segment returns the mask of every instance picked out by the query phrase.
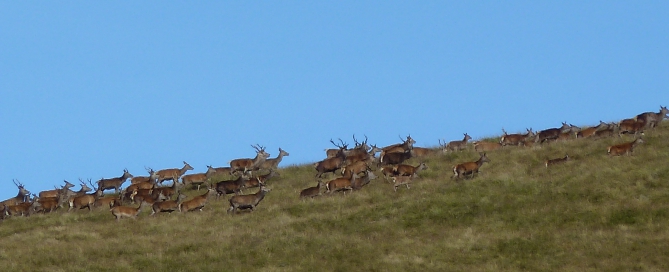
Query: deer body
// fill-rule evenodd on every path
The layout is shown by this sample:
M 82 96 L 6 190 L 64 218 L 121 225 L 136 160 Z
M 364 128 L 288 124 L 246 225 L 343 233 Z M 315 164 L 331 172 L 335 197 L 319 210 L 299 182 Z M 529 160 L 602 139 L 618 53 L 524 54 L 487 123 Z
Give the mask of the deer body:
M 238 209 L 250 209 L 252 212 L 258 204 L 262 201 L 266 194 L 269 190 L 262 185 L 257 193 L 249 195 L 236 195 L 231 197 L 229 201 L 230 207 L 227 212 L 235 214 Z
M 267 159 L 262 163 L 260 168 L 263 169 L 277 169 L 279 164 L 284 156 L 289 156 L 289 153 L 284 150 L 280 148 L 279 149 L 279 155 L 275 158 Z
M 493 142 L 487 142 L 479 141 L 474 143 L 474 147 L 475 151 L 480 152 L 484 152 L 496 150 L 502 147 L 503 146 L 501 143 Z
M 607 151 L 608 155 L 612 156 L 623 155 L 623 154 L 627 155 L 631 155 L 633 152 L 635 147 L 645 141 L 641 138 L 638 138 L 634 140 L 634 141 L 616 145 L 609 146 Z
M 566 154 L 565 157 L 553 159 L 546 160 L 544 163 L 545 167 L 547 168 L 552 165 L 559 164 L 563 163 L 569 160 L 570 160 L 570 158 L 568 154 Z
M 394 169 L 397 176 L 410 176 L 414 177 L 418 175 L 418 173 L 422 170 L 428 169 L 428 166 L 424 163 L 420 163 L 419 165 L 414 167 L 414 166 L 403 164 L 397 165 Z
M 152 213 L 149 215 L 152 216 L 159 212 L 166 212 L 170 213 L 174 211 L 178 210 L 179 206 L 182 202 L 187 196 L 183 194 L 179 194 L 177 198 L 177 200 L 168 200 L 154 203 L 152 206 Z
M 445 152 L 446 151 L 458 151 L 466 148 L 468 140 L 473 139 L 466 133 L 464 133 L 464 137 L 463 140 L 457 141 L 452 141 L 447 144 L 443 147 Z
M 116 220 L 119 222 L 122 217 L 126 217 L 131 218 L 136 220 L 137 217 L 141 211 L 143 207 L 147 205 L 146 203 L 142 202 L 137 208 L 125 206 L 117 206 L 110 208 L 111 213 L 115 216 Z
M 128 178 L 132 178 L 134 176 L 129 173 L 127 169 L 124 169 L 124 173 L 121 177 L 106 179 L 101 179 L 97 182 L 98 186 L 97 186 L 100 191 L 103 191 L 109 189 L 115 189 L 115 193 L 119 193 L 118 192 L 121 186 Z
M 214 189 L 210 187 L 207 192 L 206 192 L 202 195 L 197 196 L 190 200 L 186 201 L 184 201 L 178 205 L 178 210 L 181 212 L 185 212 L 197 210 L 202 211 L 202 210 L 206 204 L 208 198 L 210 194 L 211 194 L 215 191 Z
M 503 134 L 504 135 L 500 138 L 500 142 L 499 142 L 502 146 L 511 145 L 519 146 L 523 141 L 534 136 L 534 134 L 531 129 L 526 129 L 528 133 L 524 134 L 507 134 L 505 130 L 503 129 L 502 128 Z
M 457 179 L 465 176 L 470 173 L 472 178 L 474 174 L 474 173 L 478 173 L 480 168 L 484 162 L 488 162 L 491 161 L 487 158 L 486 153 L 482 153 L 480 159 L 474 162 L 467 162 L 456 165 L 453 169 L 454 175 L 452 178 L 456 178 Z
M 232 194 L 230 193 L 239 194 L 245 183 L 249 180 L 248 176 L 241 175 L 241 176 L 234 180 L 228 180 L 219 182 L 214 185 L 214 188 L 217 193 L 217 200 L 221 195 Z
M 231 172 L 234 174 L 241 170 L 243 175 L 249 171 L 253 171 L 259 168 L 262 163 L 271 155 L 266 152 L 264 147 L 257 146 L 253 146 L 256 151 L 256 157 L 252 159 L 249 158 L 237 159 L 230 161 Z
M 176 183 L 178 182 L 179 178 L 183 175 L 189 170 L 195 169 L 191 166 L 185 161 L 183 161 L 184 165 L 181 169 L 177 168 L 164 169 L 160 170 L 155 173 L 158 177 L 157 182 L 162 184 L 165 180 L 171 180 Z
M 412 176 L 396 176 L 392 177 L 392 180 L 395 193 L 399 187 L 402 185 L 405 185 L 407 189 L 411 189 L 410 188 L 409 184 L 412 182 L 414 177 Z
M 668 113 L 669 113 L 669 109 L 666 108 L 668 107 L 660 106 L 661 107 L 659 112 L 657 113 L 651 112 L 647 112 L 640 114 L 636 116 L 637 121 L 645 123 L 645 127 L 649 127 L 652 128 L 656 126 L 665 118 L 666 118 Z
M 317 186 L 304 189 L 300 192 L 300 198 L 308 198 L 306 197 L 313 198 L 321 195 L 321 188 L 323 184 L 323 182 L 319 180 Z

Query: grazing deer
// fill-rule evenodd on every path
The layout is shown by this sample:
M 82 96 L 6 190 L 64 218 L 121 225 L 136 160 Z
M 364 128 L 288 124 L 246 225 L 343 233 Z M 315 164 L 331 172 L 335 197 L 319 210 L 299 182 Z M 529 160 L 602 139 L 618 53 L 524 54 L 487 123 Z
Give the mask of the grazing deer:
M 470 174 L 473 179 L 474 173 L 479 173 L 480 168 L 484 162 L 491 162 L 486 155 L 486 153 L 482 153 L 477 161 L 473 162 L 467 162 L 459 164 L 454 166 L 453 170 L 454 174 L 450 179 L 456 178 L 456 180 L 462 177 L 466 177 L 467 174 Z
M 396 176 L 413 176 L 413 177 L 417 176 L 420 171 L 428 169 L 428 166 L 423 162 L 422 162 L 417 166 L 413 166 L 404 164 L 400 164 L 393 168 Z
M 507 132 L 503 129 L 502 128 L 503 134 L 503 135 L 500 139 L 499 143 L 503 146 L 511 145 L 520 146 L 523 141 L 527 139 L 535 136 L 535 134 L 532 130 L 531 127 L 530 129 L 526 129 L 528 133 L 524 134 L 507 134 Z
M 284 156 L 289 156 L 289 153 L 284 150 L 280 148 L 279 149 L 279 155 L 275 158 L 269 158 L 267 159 L 261 164 L 260 169 L 277 169 L 279 164 Z
M 411 189 L 410 188 L 409 184 L 413 181 L 414 176 L 395 176 L 391 178 L 393 179 L 392 180 L 395 193 L 399 187 L 402 185 L 405 185 L 407 189 Z
M 131 218 L 135 220 L 140 213 L 144 206 L 150 205 L 144 202 L 141 202 L 139 206 L 137 208 L 125 206 L 117 206 L 110 208 L 111 213 L 115 216 L 116 220 L 119 221 L 122 217 L 126 217 Z
M 385 147 L 381 148 L 380 159 L 383 163 L 383 159 L 386 154 L 395 153 L 404 153 L 413 148 L 413 146 L 416 142 L 414 139 L 413 140 L 409 134 L 404 141 L 402 143 L 390 145 Z M 402 139 L 401 136 L 400 139 Z
M 607 152 L 609 156 L 616 156 L 625 154 L 626 155 L 632 155 L 633 152 L 635 147 L 640 144 L 645 142 L 642 138 L 638 138 L 634 140 L 634 141 L 616 145 L 609 146 Z
M 559 128 L 552 128 L 540 131 L 540 132 L 536 134 L 535 138 L 535 142 L 540 143 L 540 144 L 552 140 L 557 140 L 560 135 L 560 134 L 571 130 L 573 128 L 565 122 L 563 122 L 561 127 Z
M 21 203 L 26 202 L 29 200 L 30 192 L 26 190 L 24 186 L 21 182 L 17 180 L 13 180 L 14 184 L 16 185 L 19 190 L 18 194 L 15 197 L 7 199 L 1 202 L 0 201 L 0 206 L 4 205 L 5 206 L 17 205 L 17 204 Z
M 270 190 L 261 184 L 260 189 L 257 193 L 248 195 L 235 195 L 231 197 L 229 201 L 230 207 L 227 212 L 235 214 L 238 209 L 250 209 L 252 212 L 258 204 L 263 200 L 265 196 Z
M 443 146 L 443 150 L 446 151 L 459 151 L 465 149 L 469 140 L 472 139 L 467 133 L 464 133 L 464 137 L 463 140 L 457 141 L 452 141 L 447 144 Z
M 134 184 L 145 183 L 155 183 L 156 179 L 158 179 L 158 176 L 155 171 L 151 168 L 144 168 L 149 172 L 149 176 L 136 176 L 132 177 L 130 181 L 132 186 Z
M 321 195 L 321 188 L 323 184 L 324 183 L 320 180 L 318 180 L 318 185 L 314 187 L 310 187 L 302 190 L 300 193 L 300 198 L 308 198 L 306 197 L 313 198 Z
M 252 159 L 249 158 L 237 159 L 230 161 L 231 173 L 234 174 L 240 171 L 244 174 L 250 171 L 254 171 L 259 168 L 259 166 L 271 155 L 265 151 L 265 147 L 262 147 L 258 145 L 251 145 L 256 151 L 256 157 Z
M 127 169 L 124 169 L 124 172 L 122 176 L 114 178 L 104 179 L 104 178 L 97 181 L 98 186 L 96 187 L 101 191 L 103 191 L 109 189 L 115 189 L 115 193 L 118 194 L 118 192 L 121 186 L 128 178 L 132 178 L 134 176 L 129 173 Z
M 179 206 L 182 202 L 187 196 L 181 193 L 177 196 L 177 200 L 168 200 L 154 203 L 152 206 L 152 213 L 149 215 L 152 216 L 159 212 L 166 212 L 170 213 L 174 211 L 178 210 Z
M 568 154 L 566 154 L 565 157 L 552 159 L 549 159 L 544 162 L 545 167 L 547 168 L 552 165 L 564 163 L 570 160 L 570 158 Z
M 190 200 L 186 201 L 184 201 L 178 205 L 178 210 L 181 212 L 187 212 L 197 210 L 202 211 L 207 202 L 208 197 L 215 192 L 215 188 L 209 187 L 207 192 L 206 192 L 202 195 L 197 196 Z
M 61 191 L 62 190 L 66 190 L 75 186 L 75 185 L 71 183 L 66 180 L 64 180 L 65 184 L 63 187 L 62 185 L 62 189 L 57 189 L 42 191 L 39 193 L 39 197 L 40 199 L 45 198 L 54 198 L 58 197 Z
M 212 185 L 215 190 L 217 194 L 216 200 L 222 195 L 230 194 L 233 193 L 237 195 L 240 194 L 241 190 L 246 182 L 251 178 L 243 174 L 234 180 L 230 180 L 222 181 Z
M 191 166 L 185 161 L 183 161 L 184 165 L 181 169 L 177 168 L 164 169 L 160 170 L 155 173 L 158 177 L 157 182 L 161 184 L 166 180 L 171 180 L 176 183 L 178 182 L 180 177 L 185 174 L 188 170 L 192 170 L 195 169 Z
M 664 118 L 667 118 L 667 114 L 669 113 L 669 109 L 666 108 L 668 107 L 660 106 L 661 107 L 659 112 L 658 113 L 650 112 L 645 112 L 636 116 L 636 120 L 644 123 L 646 127 L 653 128 L 659 124 Z
M 182 181 L 185 187 L 186 186 L 191 185 L 195 185 L 197 186 L 197 190 L 199 191 L 202 184 L 205 184 L 211 175 L 207 173 L 211 173 L 209 169 L 206 173 L 202 173 L 190 174 L 182 176 Z M 213 168 L 208 168 L 211 169 Z
M 474 142 L 474 147 L 475 151 L 479 152 L 484 152 L 497 150 L 503 146 L 501 143 L 494 142 L 476 141 L 478 142 Z

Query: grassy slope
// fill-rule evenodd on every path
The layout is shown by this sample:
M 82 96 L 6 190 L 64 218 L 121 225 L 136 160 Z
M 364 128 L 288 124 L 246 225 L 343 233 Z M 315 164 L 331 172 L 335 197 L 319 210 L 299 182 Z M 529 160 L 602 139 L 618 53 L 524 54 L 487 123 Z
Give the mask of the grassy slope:
M 450 180 L 452 164 L 479 158 L 473 150 L 439 155 L 425 159 L 429 167 L 408 191 L 404 186 L 397 193 L 381 177 L 354 194 L 327 196 L 311 200 L 301 200 L 297 197 L 301 189 L 316 185 L 312 165 L 293 166 L 280 169 L 281 176 L 270 181 L 271 190 L 256 211 L 233 216 L 226 214 L 227 201 L 211 199 L 203 212 L 164 214 L 149 218 L 147 210 L 136 220 L 115 221 L 106 209 L 91 212 L 57 213 L 26 218 L 9 218 L 0 224 L 0 263 L 3 268 L 27 271 L 75 271 L 91 269 L 96 271 L 211 270 L 326 271 L 364 270 L 395 271 L 437 270 L 442 271 L 512 271 L 521 270 L 548 271 L 669 270 L 669 143 L 669 126 L 663 126 L 646 134 L 644 144 L 638 147 L 634 156 L 608 158 L 605 151 L 608 145 L 630 139 L 577 140 L 530 149 L 511 147 L 488 153 L 491 162 L 482 167 L 482 175 L 470 180 L 458 182 Z M 567 152 L 573 160 L 546 170 L 542 164 L 545 159 L 561 157 Z M 199 192 L 188 191 L 191 196 Z

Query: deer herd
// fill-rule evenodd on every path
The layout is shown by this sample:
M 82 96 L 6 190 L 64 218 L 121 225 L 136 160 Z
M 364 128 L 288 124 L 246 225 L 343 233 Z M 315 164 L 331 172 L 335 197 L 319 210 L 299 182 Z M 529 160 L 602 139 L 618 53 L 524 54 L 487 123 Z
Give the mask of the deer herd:
M 50 213 L 60 208 L 72 212 L 83 209 L 91 210 L 102 207 L 109 210 L 117 221 L 124 217 L 136 219 L 145 207 L 151 209 L 150 217 L 160 213 L 202 211 L 210 198 L 230 195 L 228 213 L 236 214 L 241 210 L 253 211 L 270 191 L 266 186 L 268 180 L 278 175 L 277 169 L 284 156 L 289 156 L 288 152 L 280 148 L 277 156 L 272 158 L 262 145 L 252 145 L 256 152 L 255 158 L 241 158 L 230 161 L 229 166 L 217 167 L 207 166 L 207 172 L 186 174 L 193 167 L 184 161 L 182 167 L 157 170 L 145 167 L 148 176 L 134 176 L 124 169 L 120 177 L 98 179 L 94 184 L 90 178 L 86 183 L 80 179 L 80 188 L 77 192 L 70 189 L 76 186 L 67 181 L 59 187 L 34 194 L 30 193 L 20 181 L 12 180 L 18 189 L 17 196 L 0 202 L 0 219 L 12 216 L 28 216 L 33 213 Z M 463 139 L 448 142 L 439 140 L 439 148 L 427 148 L 415 146 L 416 141 L 409 135 L 404 138 L 400 137 L 401 142 L 383 147 L 368 144 L 368 138 L 361 142 L 353 136 L 355 145 L 352 149 L 341 139 L 329 141 L 337 148 L 325 150 L 326 158 L 313 164 L 317 186 L 302 189 L 299 198 L 313 198 L 338 192 L 344 195 L 361 189 L 377 178 L 375 171 L 380 172 L 385 182 L 391 184 L 394 192 L 403 187 L 410 190 L 410 185 L 428 165 L 421 161 L 424 156 L 440 153 L 458 152 L 468 148 L 472 137 L 465 132 Z M 634 150 L 643 140 L 644 131 L 655 128 L 669 113 L 667 107 L 661 106 L 659 112 L 644 112 L 632 118 L 615 123 L 600 122 L 597 126 L 582 128 L 563 122 L 562 126 L 535 132 L 528 128 L 525 133 L 509 134 L 504 130 L 499 142 L 473 141 L 474 150 L 480 154 L 478 160 L 459 163 L 453 166 L 451 179 L 460 180 L 474 177 L 486 162 L 492 162 L 486 154 L 507 146 L 533 147 L 557 141 L 586 138 L 595 139 L 630 134 L 635 140 L 608 146 L 606 153 L 610 156 L 633 155 Z M 546 168 L 572 160 L 566 153 L 565 156 L 545 160 L 543 164 Z M 183 192 L 186 188 L 199 191 L 202 186 L 206 187 L 205 192 L 189 199 Z M 226 180 L 211 182 L 214 176 L 228 176 Z M 419 163 L 414 166 L 406 162 L 415 157 Z M 245 194 L 244 190 L 256 188 L 255 192 Z M 104 191 L 114 189 L 114 194 L 105 195 Z M 171 181 L 171 186 L 162 185 L 166 181 Z M 130 185 L 122 189 L 129 178 Z M 324 180 L 325 176 L 330 176 L 329 180 Z

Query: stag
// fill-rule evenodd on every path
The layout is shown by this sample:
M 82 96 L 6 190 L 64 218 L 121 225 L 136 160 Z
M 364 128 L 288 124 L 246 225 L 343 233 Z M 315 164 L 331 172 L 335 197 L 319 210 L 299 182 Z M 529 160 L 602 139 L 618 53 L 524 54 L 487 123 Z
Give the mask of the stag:
M 325 149 L 326 153 L 326 158 L 332 158 L 338 156 L 338 155 L 340 152 L 344 152 L 345 154 L 349 152 L 348 148 L 348 144 L 344 143 L 339 137 L 339 140 L 341 144 L 339 145 L 334 143 L 332 139 L 329 141 L 338 148 L 334 149 Z
M 104 179 L 104 178 L 97 181 L 98 186 L 97 187 L 101 192 L 108 189 L 114 189 L 116 194 L 118 194 L 118 192 L 121 186 L 128 178 L 132 178 L 134 176 L 129 173 L 127 169 L 123 169 L 124 172 L 122 176 L 114 178 Z
M 237 159 L 230 161 L 231 174 L 235 174 L 240 171 L 244 174 L 250 171 L 254 171 L 258 169 L 261 164 L 271 155 L 265 151 L 265 147 L 262 147 L 258 145 L 251 145 L 256 151 L 256 157 L 252 159 L 248 158 Z
M 653 128 L 659 124 L 664 118 L 667 118 L 667 114 L 669 114 L 669 109 L 666 108 L 668 107 L 660 106 L 661 107 L 659 112 L 658 113 L 650 112 L 645 112 L 640 114 L 636 116 L 636 120 L 645 124 L 645 127 Z
M 8 199 L 1 202 L 0 203 L 1 204 L 5 206 L 9 206 L 16 205 L 20 203 L 26 202 L 29 200 L 30 192 L 26 190 L 24 186 L 21 182 L 17 180 L 13 180 L 13 183 L 16 185 L 19 190 L 18 194 L 14 197 Z
M 459 151 L 465 149 L 469 140 L 473 138 L 466 133 L 464 133 L 464 136 L 463 140 L 456 141 L 452 141 L 442 147 L 444 151 Z
M 250 209 L 252 212 L 258 204 L 263 200 L 267 192 L 271 191 L 261 184 L 260 189 L 257 193 L 248 195 L 236 195 L 231 197 L 229 201 L 230 207 L 227 212 L 235 214 L 238 209 Z
M 535 135 L 531 128 L 530 129 L 526 129 L 528 133 L 522 134 L 507 134 L 507 132 L 503 129 L 502 128 L 503 134 L 503 135 L 500 139 L 500 144 L 503 146 L 512 145 L 519 146 L 524 140 L 532 137 Z
M 333 173 L 342 167 L 343 167 L 345 160 L 346 156 L 345 151 L 345 146 L 336 144 L 331 140 L 330 140 L 334 145 L 339 147 L 339 151 L 335 157 L 327 158 L 321 161 L 314 164 L 314 166 L 317 171 L 316 177 L 320 178 L 323 174 L 329 172 Z
M 563 133 L 571 130 L 571 126 L 569 125 L 565 122 L 563 122 L 561 127 L 559 128 L 552 128 L 540 131 L 540 132 L 536 134 L 535 141 L 535 142 L 539 143 L 543 143 L 552 140 L 557 140 L 561 133 Z
M 171 180 L 176 183 L 182 175 L 183 175 L 189 170 L 193 170 L 194 168 L 189 165 L 186 161 L 183 161 L 184 165 L 182 168 L 173 168 L 160 170 L 155 173 L 158 177 L 158 183 L 162 184 L 164 180 Z
M 149 174 L 149 176 L 135 176 L 130 179 L 131 185 L 134 184 L 150 182 L 152 183 L 156 181 L 157 178 L 158 180 L 158 176 L 155 171 L 151 168 L 149 168 L 145 167 Z
M 42 191 L 39 193 L 39 197 L 40 199 L 47 198 L 54 198 L 58 197 L 62 190 L 67 190 L 70 188 L 74 187 L 75 185 L 71 183 L 66 180 L 64 180 L 65 184 L 61 189 L 55 188 L 57 189 Z
M 414 139 L 413 140 L 409 134 L 404 141 L 402 143 L 390 145 L 382 148 L 380 155 L 381 162 L 383 162 L 384 155 L 391 153 L 403 153 L 413 148 L 413 146 L 416 142 Z M 402 139 L 401 136 L 400 139 Z
M 393 165 L 402 163 L 407 160 L 413 157 L 415 153 L 412 148 L 405 152 L 399 153 L 393 153 L 385 154 L 381 159 L 379 162 L 379 165 L 386 165 L 393 164 Z
M 491 162 L 486 155 L 486 153 L 482 153 L 477 161 L 473 162 L 467 162 L 456 165 L 453 169 L 454 175 L 450 179 L 456 178 L 456 180 L 462 177 L 465 177 L 469 173 L 473 179 L 474 173 L 479 173 L 480 168 L 484 162 Z

